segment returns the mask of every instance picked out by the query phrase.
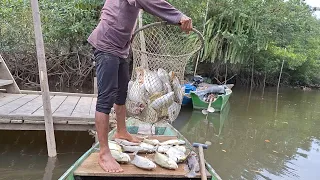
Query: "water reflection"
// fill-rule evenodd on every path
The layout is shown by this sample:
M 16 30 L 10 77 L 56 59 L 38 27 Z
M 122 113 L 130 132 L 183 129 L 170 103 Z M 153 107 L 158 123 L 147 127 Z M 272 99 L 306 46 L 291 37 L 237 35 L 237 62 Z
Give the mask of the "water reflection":
M 184 107 L 178 118 L 173 124 L 190 142 L 200 142 L 211 141 L 212 145 L 205 152 L 206 159 L 223 179 L 270 179 L 275 180 L 280 179 L 315 180 L 320 179 L 319 169 L 320 165 L 320 92 L 316 91 L 305 92 L 298 90 L 289 90 L 281 89 L 277 99 L 276 89 L 265 89 L 262 99 L 260 90 L 255 90 L 251 92 L 235 88 L 225 109 L 220 113 L 209 114 L 207 118 L 199 111 L 193 111 L 192 107 Z M 87 150 L 93 145 L 94 139 L 86 132 L 56 132 L 56 137 L 58 157 L 53 159 L 47 157 L 45 131 L 0 131 L 0 180 L 28 179 L 32 180 L 41 179 L 57 179 Z
M 16 180 L 24 179 L 28 180 L 45 179 L 58 179 L 86 150 L 90 148 L 94 140 L 87 132 L 60 132 L 62 131 L 55 132 L 56 138 L 58 156 L 55 158 L 48 158 L 47 154 L 45 132 L 43 131 L 0 131 L 0 180 Z
M 312 92 L 304 92 L 296 90 L 281 90 L 278 96 L 275 89 L 267 89 L 262 99 L 260 91 L 253 91 L 248 98 L 247 91 L 236 90 L 230 99 L 230 108 L 220 114 L 209 115 L 207 121 L 200 111 L 194 111 L 184 126 L 178 129 L 192 142 L 200 142 L 211 141 L 212 145 L 205 152 L 206 159 L 210 162 L 223 179 L 320 179 L 320 173 L 315 169 L 320 166 L 319 140 L 320 138 L 319 127 L 320 93 L 316 91 Z

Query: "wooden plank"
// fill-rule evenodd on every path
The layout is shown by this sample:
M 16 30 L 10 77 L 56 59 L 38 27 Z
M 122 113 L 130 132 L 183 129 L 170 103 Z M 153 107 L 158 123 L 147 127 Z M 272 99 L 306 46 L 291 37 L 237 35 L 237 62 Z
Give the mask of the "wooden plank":
M 91 125 L 95 125 L 95 121 L 88 121 L 88 124 Z
M 6 96 L 6 93 L 0 93 L 0 101 L 1 99 L 2 98 Z
M 43 124 L 24 124 L 26 123 L 18 124 L 13 124 L 9 123 L 7 124 L 1 124 L 0 129 L 1 130 L 45 130 L 45 125 Z M 77 125 L 59 124 L 54 124 L 54 130 L 57 131 L 82 131 L 95 130 L 95 127 L 91 125 Z
M 76 93 L 60 92 L 50 92 L 50 95 L 55 96 L 73 96 L 88 97 L 97 97 L 97 94 L 92 94 Z M 20 90 L 21 93 L 26 94 L 36 94 L 40 95 L 42 94 L 41 91 L 36 91 L 24 90 Z
M 22 115 L 30 115 L 38 109 L 43 106 L 43 103 L 42 98 L 43 97 L 39 96 L 38 97 L 29 102 L 12 112 L 9 114 Z M 52 95 L 51 99 L 53 97 Z
M 68 96 L 55 96 L 51 98 L 51 106 L 52 112 L 56 111 L 57 108 L 64 102 L 67 97 Z M 43 108 L 44 107 L 40 107 L 39 109 L 35 111 L 32 115 L 35 116 L 42 116 L 44 115 Z
M 9 123 L 12 121 L 9 119 L 0 119 L 0 124 L 4 124 Z
M 93 98 L 93 100 L 91 106 L 90 113 L 88 114 L 92 115 L 95 115 L 96 108 L 97 98 Z
M 93 99 L 92 97 L 81 97 L 74 110 L 71 115 L 72 117 L 76 117 L 89 116 L 90 110 L 91 110 L 91 106 Z
M 26 95 L 28 96 L 24 96 L 18 99 L 0 107 L 0 114 L 8 114 L 19 108 L 29 102 L 38 97 L 40 95 Z
M 0 118 L 3 119 L 15 119 L 32 120 L 44 120 L 44 116 L 37 116 L 21 115 L 12 115 L 8 114 L 4 115 L 0 114 Z M 74 120 L 79 121 L 94 121 L 94 118 L 92 117 L 58 117 L 54 116 L 53 119 L 54 122 L 59 121 L 70 121 Z
M 24 123 L 27 124 L 45 124 L 44 120 L 40 121 L 42 120 L 24 120 Z
M 66 99 L 61 105 L 53 114 L 55 116 L 66 117 L 71 116 L 72 113 L 78 102 L 80 98 L 81 97 L 72 96 L 68 96 Z
M 67 124 L 69 122 L 67 121 L 54 121 L 54 124 Z
M 20 124 L 24 121 L 22 120 L 11 120 L 11 123 L 16 124 Z
M 27 94 L 7 94 L 3 93 L 5 94 L 3 98 L 2 96 L 0 103 L 0 107 L 6 104 L 16 100 L 23 97 L 23 96 L 27 96 Z
M 72 125 L 77 124 L 82 125 L 86 125 L 89 123 L 86 121 L 68 121 L 68 124 Z
M 0 86 L 4 86 L 8 85 L 13 84 L 13 80 L 6 80 L 0 79 Z

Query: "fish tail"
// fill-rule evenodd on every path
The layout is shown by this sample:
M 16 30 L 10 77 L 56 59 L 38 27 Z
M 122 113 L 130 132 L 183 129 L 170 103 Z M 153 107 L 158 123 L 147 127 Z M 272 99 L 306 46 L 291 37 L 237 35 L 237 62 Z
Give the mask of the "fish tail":
M 192 170 L 190 171 L 185 175 L 189 178 L 192 178 L 196 176 L 196 174 L 194 170 Z
M 155 151 L 158 152 L 159 145 L 158 143 L 155 147 Z
M 136 150 L 133 154 L 135 157 L 139 151 L 140 150 Z

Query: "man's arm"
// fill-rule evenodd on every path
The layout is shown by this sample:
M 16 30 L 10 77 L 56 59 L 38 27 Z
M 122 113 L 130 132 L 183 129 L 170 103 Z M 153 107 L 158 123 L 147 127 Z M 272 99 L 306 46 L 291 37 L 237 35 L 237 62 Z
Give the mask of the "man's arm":
M 192 24 L 191 19 L 175 8 L 169 3 L 167 1 L 163 0 L 127 0 L 130 4 L 147 12 L 151 14 L 159 17 L 169 22 L 170 23 L 176 24 L 180 23 L 181 25 L 181 29 L 187 32 L 189 32 L 192 28 Z

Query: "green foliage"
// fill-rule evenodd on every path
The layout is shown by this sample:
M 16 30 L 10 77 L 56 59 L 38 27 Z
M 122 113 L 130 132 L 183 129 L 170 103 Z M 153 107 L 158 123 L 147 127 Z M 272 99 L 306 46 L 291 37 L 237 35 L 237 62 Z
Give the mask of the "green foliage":
M 200 62 L 197 72 L 213 79 L 217 78 L 223 81 L 227 72 L 229 78 L 237 73 L 237 84 L 249 84 L 253 67 L 254 85 L 262 85 L 265 77 L 267 86 L 275 84 L 279 75 L 281 61 L 285 60 L 282 83 L 296 85 L 320 84 L 320 21 L 312 15 L 312 8 L 299 0 L 272 0 L 268 1 L 262 0 L 196 0 L 167 0 L 185 14 L 191 17 L 195 28 L 204 33 L 205 47 L 200 55 Z M 98 23 L 101 9 L 105 1 L 91 0 L 82 0 L 74 1 L 62 0 L 56 1 L 44 0 L 39 2 L 41 15 L 42 26 L 48 62 L 49 76 L 57 78 L 62 82 L 76 77 L 75 84 L 80 86 L 79 79 L 84 80 L 88 75 L 89 67 L 84 65 L 90 64 L 90 47 L 86 42 L 89 35 Z M 4 54 L 6 58 L 10 60 L 8 63 L 16 78 L 24 81 L 38 82 L 37 65 L 34 60 L 36 60 L 32 15 L 29 1 L 23 0 L 15 1 L 0 1 L 0 53 Z M 144 12 L 143 17 L 144 25 L 161 19 Z M 196 55 L 188 65 L 187 72 L 193 73 Z M 209 5 L 207 17 L 205 17 L 207 1 Z

